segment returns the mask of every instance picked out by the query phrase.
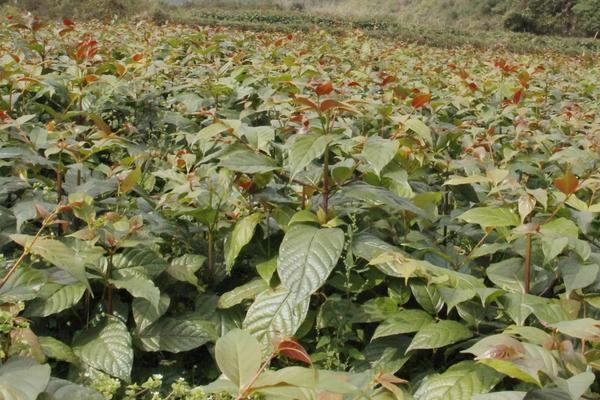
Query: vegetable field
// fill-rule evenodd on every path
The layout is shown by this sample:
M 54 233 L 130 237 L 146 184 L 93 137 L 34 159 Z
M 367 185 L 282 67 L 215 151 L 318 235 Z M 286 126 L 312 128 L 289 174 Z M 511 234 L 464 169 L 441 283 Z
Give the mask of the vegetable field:
M 357 29 L 336 36 L 324 31 L 263 33 L 227 28 L 65 21 L 48 24 L 32 17 L 11 16 L 0 24 L 0 398 L 10 400 L 61 399 L 210 399 L 427 400 L 600 399 L 600 190 L 600 64 L 598 55 L 517 54 L 497 49 L 441 49 L 367 36 Z

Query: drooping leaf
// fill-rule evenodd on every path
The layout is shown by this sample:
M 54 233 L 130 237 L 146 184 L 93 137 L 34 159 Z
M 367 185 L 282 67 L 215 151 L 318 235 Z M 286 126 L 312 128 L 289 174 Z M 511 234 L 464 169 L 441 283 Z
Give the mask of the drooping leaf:
M 42 299 L 38 299 L 28 304 L 26 312 L 28 316 L 36 316 L 45 317 L 60 312 L 73 306 L 81 299 L 85 291 L 85 286 L 82 284 L 73 284 L 60 287 L 48 297 Z
M 53 239 L 48 239 L 42 238 L 38 239 L 34 242 L 34 236 L 16 234 L 9 237 L 23 247 L 30 248 L 31 253 L 36 254 L 57 267 L 66 271 L 83 284 L 91 291 L 85 271 L 84 260 L 80 257 L 69 247 L 60 241 Z
M 157 306 L 148 300 L 142 297 L 134 298 L 132 302 L 132 312 L 137 331 L 143 331 L 148 326 L 157 320 L 166 313 L 170 304 L 170 300 L 169 296 L 165 294 L 161 294 L 160 299 Z
M 254 299 L 259 294 L 269 288 L 268 284 L 262 279 L 256 279 L 249 282 L 221 295 L 218 303 L 218 307 L 223 309 L 230 308 L 248 299 Z
M 254 213 L 244 218 L 237 222 L 233 230 L 225 242 L 225 264 L 227 272 L 230 273 L 236 259 L 243 247 L 247 245 L 253 237 L 256 227 L 262 218 L 262 213 Z
M 44 353 L 48 358 L 50 358 L 71 363 L 77 363 L 77 358 L 73 351 L 69 346 L 62 342 L 52 337 L 38 337 L 39 342 Z

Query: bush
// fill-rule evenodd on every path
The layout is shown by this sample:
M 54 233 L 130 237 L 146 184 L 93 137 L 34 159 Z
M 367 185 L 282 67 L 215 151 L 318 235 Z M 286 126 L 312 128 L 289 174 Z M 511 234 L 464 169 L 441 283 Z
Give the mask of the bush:
M 503 24 L 506 29 L 517 32 L 535 32 L 535 25 L 534 21 L 531 16 L 525 13 L 519 12 L 510 12 L 505 18 Z

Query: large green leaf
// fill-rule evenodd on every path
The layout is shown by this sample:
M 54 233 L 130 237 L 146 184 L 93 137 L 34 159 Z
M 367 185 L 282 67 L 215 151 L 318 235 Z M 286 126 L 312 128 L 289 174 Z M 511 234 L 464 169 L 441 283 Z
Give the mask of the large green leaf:
M 34 236 L 26 235 L 16 234 L 9 237 L 25 248 L 30 248 L 31 253 L 39 256 L 57 267 L 66 271 L 83 284 L 91 291 L 87 278 L 83 259 L 76 254 L 71 248 L 58 240 L 41 238 L 34 241 Z
M 183 316 L 176 318 L 162 318 L 148 326 L 137 335 L 141 343 L 143 349 L 147 351 L 166 351 L 176 353 L 192 350 L 201 346 L 208 342 L 216 339 L 216 328 L 212 322 L 193 319 L 188 319 Z
M 480 207 L 471 209 L 460 215 L 458 218 L 463 220 L 469 223 L 478 224 L 484 228 L 493 227 L 505 227 L 516 226 L 520 224 L 520 220 L 519 215 L 508 209 L 499 207 Z
M 373 136 L 368 138 L 367 142 L 365 144 L 362 152 L 362 156 L 373 169 L 377 175 L 380 175 L 381 171 L 387 164 L 393 160 L 399 147 L 399 141 L 395 140 L 384 139 L 378 136 Z
M 309 299 L 307 298 L 298 304 L 294 302 L 290 292 L 285 288 L 281 287 L 275 290 L 268 290 L 258 295 L 248 311 L 244 320 L 243 325 L 246 330 L 258 338 L 264 348 L 268 348 L 274 340 L 293 336 L 296 332 L 306 317 L 309 303 Z
M 420 349 L 434 349 L 446 346 L 470 338 L 472 335 L 471 331 L 462 324 L 458 322 L 450 320 L 443 320 L 436 323 L 431 323 L 419 330 L 413 339 L 407 350 L 408 351 Z
M 215 357 L 217 364 L 222 372 L 240 389 L 241 389 L 251 381 L 258 371 L 261 365 L 261 350 L 260 345 L 256 339 L 248 333 L 240 329 L 234 329 L 218 340 L 215 349 Z
M 254 234 L 256 227 L 262 218 L 262 213 L 254 213 L 238 221 L 226 241 L 224 246 L 225 258 L 225 264 L 227 272 L 230 272 L 236 259 L 243 247 L 247 245 L 251 240 Z
M 37 299 L 27 305 L 26 314 L 29 316 L 34 316 L 45 317 L 60 312 L 73 306 L 81 299 L 85 291 L 85 286 L 82 284 L 74 284 L 70 285 L 60 286 L 55 291 L 47 297 L 42 299 Z
M 3 400 L 36 400 L 39 394 L 43 392 L 49 382 L 51 369 L 48 364 L 40 365 L 31 359 L 18 357 L 14 357 L 7 360 L 0 368 L 0 398 Z
M 124 323 L 116 317 L 106 316 L 102 321 L 95 326 L 81 332 L 74 338 L 73 345 L 73 350 L 78 357 L 86 364 L 92 367 L 100 370 L 110 375 L 129 382 L 133 363 L 133 351 L 131 343 L 131 338 L 128 330 Z
M 502 375 L 490 368 L 470 361 L 463 361 L 447 369 L 444 373 L 440 374 L 431 375 L 425 378 L 414 394 L 414 400 L 462 400 L 474 398 L 473 396 L 489 392 L 502 379 Z
M 485 394 L 478 395 L 474 396 L 472 400 L 523 400 L 527 393 L 528 392 L 514 391 L 504 391 L 500 392 L 497 392 Z
M 333 139 L 334 135 L 308 134 L 301 136 L 297 136 L 291 146 L 289 154 L 289 163 L 291 178 L 293 178 L 301 171 L 305 168 L 315 159 L 319 157 L 323 154 L 326 147 Z
M 287 232 L 280 247 L 278 261 L 277 270 L 282 283 L 289 291 L 289 300 L 294 304 L 299 304 L 323 285 L 336 264 L 342 252 L 344 244 L 344 234 L 342 230 L 337 228 L 324 229 L 305 224 L 294 224 Z

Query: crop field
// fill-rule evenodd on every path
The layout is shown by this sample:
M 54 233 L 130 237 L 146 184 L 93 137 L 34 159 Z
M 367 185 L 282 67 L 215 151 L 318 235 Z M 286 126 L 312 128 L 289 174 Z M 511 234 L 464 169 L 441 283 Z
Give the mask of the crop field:
M 262 32 L 234 28 L 150 23 L 44 22 L 30 16 L 11 16 L 0 23 L 0 398 L 8 400 L 134 399 L 147 400 L 297 399 L 302 400 L 474 400 L 600 399 L 600 80 L 600 59 L 597 52 L 520 54 L 497 48 L 440 48 L 369 35 L 358 29 L 333 34 L 325 30 Z

